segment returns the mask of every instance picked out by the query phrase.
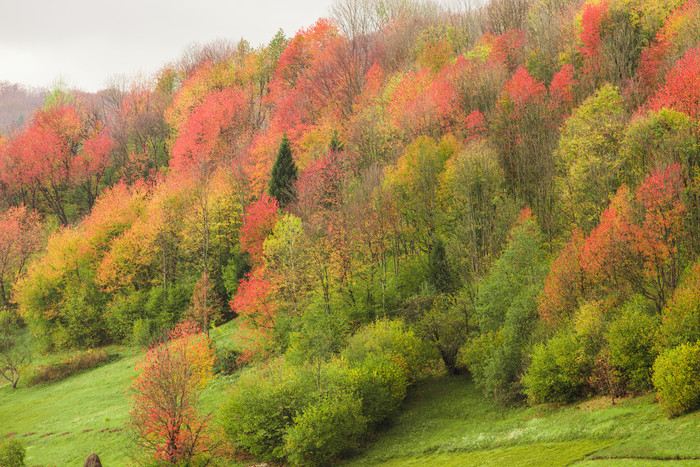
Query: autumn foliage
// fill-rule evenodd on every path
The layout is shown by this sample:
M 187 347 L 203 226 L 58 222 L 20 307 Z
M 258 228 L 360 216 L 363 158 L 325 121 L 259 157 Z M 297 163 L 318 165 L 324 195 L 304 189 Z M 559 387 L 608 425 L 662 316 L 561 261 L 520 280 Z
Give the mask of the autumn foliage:
M 147 351 L 144 359 L 138 366 L 139 375 L 132 388 L 134 394 L 131 413 L 131 423 L 140 445 L 154 454 L 156 458 L 171 463 L 190 460 L 196 455 L 206 451 L 210 448 L 207 428 L 211 417 L 201 415 L 196 407 L 200 392 L 212 377 L 212 367 L 214 360 L 211 343 L 196 326 L 189 323 L 183 323 L 170 333 L 168 341 L 157 345 Z

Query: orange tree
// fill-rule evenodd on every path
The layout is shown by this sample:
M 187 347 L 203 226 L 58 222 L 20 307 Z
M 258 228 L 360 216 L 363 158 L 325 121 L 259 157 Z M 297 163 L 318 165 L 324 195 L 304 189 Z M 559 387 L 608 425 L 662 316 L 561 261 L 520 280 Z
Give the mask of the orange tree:
M 132 388 L 134 393 L 131 414 L 131 422 L 138 444 L 155 454 L 156 458 L 173 464 L 191 459 L 197 455 L 207 452 L 212 447 L 207 435 L 207 427 L 211 417 L 201 415 L 195 407 L 201 390 L 213 377 L 212 369 L 214 358 L 211 342 L 196 326 L 190 323 L 183 323 L 170 333 L 168 341 L 154 346 L 147 351 L 145 358 L 138 366 L 139 374 Z

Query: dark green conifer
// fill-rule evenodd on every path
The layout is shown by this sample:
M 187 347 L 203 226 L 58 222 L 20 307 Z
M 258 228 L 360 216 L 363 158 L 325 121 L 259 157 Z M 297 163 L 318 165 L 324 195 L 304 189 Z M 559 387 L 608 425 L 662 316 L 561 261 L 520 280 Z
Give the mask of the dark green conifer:
M 454 287 L 454 279 L 448 263 L 444 243 L 441 238 L 437 238 L 430 253 L 429 262 L 429 281 L 439 293 L 449 293 L 453 291 Z
M 332 152 L 340 152 L 344 150 L 344 143 L 341 141 L 337 130 L 334 130 L 331 138 L 329 146 L 329 150 Z
M 280 207 L 283 208 L 290 204 L 294 197 L 294 187 L 298 174 L 297 168 L 293 158 L 289 141 L 285 133 L 279 147 L 276 160 L 273 166 L 269 187 L 269 195 L 277 199 Z

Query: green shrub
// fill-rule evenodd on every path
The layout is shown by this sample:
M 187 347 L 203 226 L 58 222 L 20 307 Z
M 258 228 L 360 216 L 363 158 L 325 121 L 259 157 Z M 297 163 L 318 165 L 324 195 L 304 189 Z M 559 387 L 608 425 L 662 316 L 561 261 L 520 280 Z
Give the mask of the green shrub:
M 359 366 L 368 358 L 380 357 L 398 364 L 404 371 L 408 380 L 413 382 L 425 363 L 427 350 L 422 342 L 415 335 L 413 331 L 407 330 L 402 322 L 397 320 L 379 320 L 363 328 L 350 338 L 347 346 L 340 355 L 347 360 L 351 366 Z
M 678 416 L 696 409 L 700 407 L 700 343 L 684 344 L 664 352 L 658 357 L 654 365 L 652 381 L 657 391 L 657 396 L 664 411 L 671 417 Z
M 153 340 L 152 324 L 150 320 L 144 319 L 138 319 L 133 322 L 132 337 L 132 343 L 144 348 L 148 347 L 152 344 Z
M 231 348 L 217 349 L 213 370 L 214 374 L 218 374 L 231 375 L 240 369 L 244 365 L 241 359 L 242 353 L 240 350 Z
M 59 362 L 36 367 L 28 377 L 26 382 L 27 386 L 31 386 L 42 383 L 47 383 L 59 381 L 86 369 L 92 368 L 108 360 L 109 356 L 106 350 L 91 350 L 74 352 L 70 357 Z
M 659 343 L 661 348 L 672 348 L 683 343 L 692 343 L 700 340 L 700 262 L 689 269 L 684 279 L 675 291 L 672 298 L 662 312 L 662 320 Z
M 524 389 L 530 403 L 555 402 L 572 402 L 585 394 L 591 372 L 592 364 L 586 356 L 580 341 L 576 335 L 570 332 L 564 332 L 552 338 L 544 344 L 537 345 L 532 354 L 530 367 L 522 379 Z
M 627 388 L 635 392 L 642 392 L 651 389 L 651 370 L 657 355 L 654 348 L 658 329 L 658 320 L 639 307 L 634 305 L 628 307 L 610 325 L 606 335 L 611 363 L 619 372 Z
M 136 322 L 143 320 L 145 314 L 144 305 L 148 295 L 143 291 L 136 291 L 125 296 L 117 295 L 108 305 L 106 311 L 106 317 L 111 337 L 115 340 L 123 342 L 132 337 Z
M 20 441 L 14 439 L 0 443 L 0 466 L 7 467 L 21 467 L 25 465 L 24 460 L 26 453 L 24 446 Z
M 328 465 L 333 458 L 355 445 L 364 432 L 367 422 L 361 411 L 362 402 L 355 396 L 348 393 L 340 393 L 325 398 L 314 404 L 307 407 L 304 412 L 295 418 L 293 426 L 289 427 L 284 437 L 285 444 L 284 451 L 291 463 L 305 466 Z
M 254 455 L 278 460 L 283 458 L 284 435 L 295 419 L 312 401 L 317 388 L 315 374 L 312 368 L 291 366 L 284 359 L 279 358 L 260 368 L 252 368 L 242 374 L 235 384 L 230 400 L 224 407 L 222 413 L 222 423 L 226 433 L 235 444 Z
M 351 375 L 352 387 L 362 403 L 362 413 L 370 424 L 376 424 L 382 422 L 398 408 L 405 397 L 408 384 L 406 376 L 402 368 L 392 361 L 377 357 L 366 359 L 361 365 L 353 369 Z
M 486 277 L 481 280 L 476 298 L 475 318 L 481 332 L 499 337 L 490 341 L 490 345 L 483 348 L 482 360 L 476 364 L 478 370 L 474 374 L 475 383 L 489 396 L 502 403 L 511 403 L 517 401 L 523 397 L 520 380 L 526 363 L 526 359 L 532 340 L 532 333 L 535 328 L 538 316 L 537 309 L 537 301 L 547 269 L 546 265 L 541 232 L 528 210 L 524 210 L 515 226 L 511 230 L 508 245 L 494 264 Z

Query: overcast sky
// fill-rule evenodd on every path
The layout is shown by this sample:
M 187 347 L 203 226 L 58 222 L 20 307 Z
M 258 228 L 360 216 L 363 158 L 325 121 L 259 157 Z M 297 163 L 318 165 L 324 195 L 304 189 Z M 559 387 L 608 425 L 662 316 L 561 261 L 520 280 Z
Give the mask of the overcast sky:
M 176 60 L 187 46 L 195 42 L 202 44 L 221 38 L 236 41 L 243 37 L 255 46 L 268 42 L 281 27 L 289 38 L 298 30 L 310 26 L 318 18 L 328 16 L 333 0 L 195 0 L 0 0 L 0 80 L 36 87 L 49 87 L 60 79 L 69 86 L 87 91 L 96 91 L 105 87 L 108 78 L 117 75 L 135 76 L 140 73 L 148 77 L 168 62 Z

